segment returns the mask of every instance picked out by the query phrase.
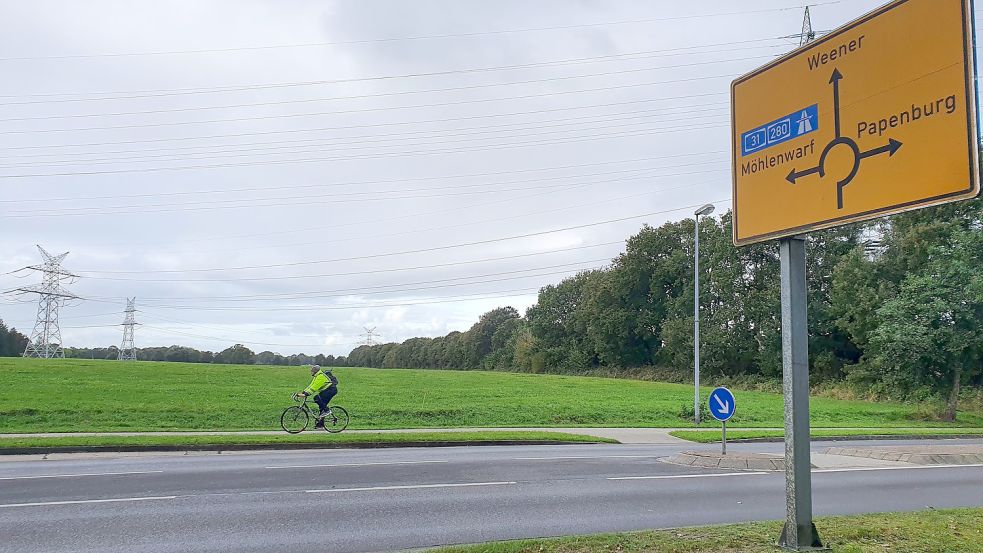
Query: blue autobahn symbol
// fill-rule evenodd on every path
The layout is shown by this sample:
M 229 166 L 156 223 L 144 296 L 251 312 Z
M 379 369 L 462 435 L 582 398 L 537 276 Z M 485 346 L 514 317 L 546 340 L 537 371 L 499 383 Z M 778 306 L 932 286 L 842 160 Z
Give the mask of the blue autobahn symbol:
M 819 125 L 818 116 L 818 103 L 807 107 L 743 133 L 741 137 L 742 155 L 747 155 L 818 130 Z
M 711 392 L 708 400 L 708 404 L 711 415 L 718 421 L 726 421 L 733 417 L 736 409 L 736 401 L 733 393 L 724 387 L 718 387 Z

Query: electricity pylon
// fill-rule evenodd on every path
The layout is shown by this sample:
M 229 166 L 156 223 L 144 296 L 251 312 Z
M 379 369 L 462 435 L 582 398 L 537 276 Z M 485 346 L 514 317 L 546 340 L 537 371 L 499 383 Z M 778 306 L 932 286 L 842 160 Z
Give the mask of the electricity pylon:
M 363 346 L 375 346 L 380 343 L 374 339 L 380 336 L 375 333 L 376 327 L 368 328 L 370 327 L 363 327 L 365 331 L 364 339 L 357 344 Z
M 52 358 L 64 358 L 60 328 L 58 318 L 60 305 L 67 299 L 79 298 L 61 286 L 62 281 L 78 277 L 74 274 L 64 270 L 59 266 L 69 252 L 54 256 L 38 245 L 37 247 L 44 259 L 43 265 L 33 265 L 25 268 L 42 272 L 43 276 L 41 285 L 17 288 L 17 292 L 38 294 L 39 300 L 36 322 L 28 344 L 23 354 L 24 357 Z
M 127 307 L 125 311 L 125 318 L 122 324 L 123 328 L 123 338 L 118 356 L 118 360 L 123 361 L 129 361 L 136 360 L 136 349 L 134 343 L 134 329 L 137 324 L 135 320 L 135 297 L 131 299 L 127 297 Z

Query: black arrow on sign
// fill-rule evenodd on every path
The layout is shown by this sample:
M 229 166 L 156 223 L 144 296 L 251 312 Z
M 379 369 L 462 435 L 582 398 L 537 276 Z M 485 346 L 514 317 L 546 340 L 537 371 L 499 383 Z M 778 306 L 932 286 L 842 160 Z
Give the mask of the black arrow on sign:
M 801 177 L 820 172 L 820 167 L 816 166 L 802 171 L 796 172 L 794 167 L 785 179 L 792 184 L 795 184 L 797 179 Z
M 889 157 L 893 156 L 902 145 L 901 142 L 894 139 L 890 139 L 888 144 L 883 146 L 860 153 L 859 157 L 862 159 L 884 153 L 889 153 Z
M 840 114 L 839 99 L 840 101 L 839 92 L 839 82 L 843 77 L 841 73 L 835 67 L 829 81 L 833 86 L 834 118 L 835 116 L 835 137 L 840 139 L 841 135 Z

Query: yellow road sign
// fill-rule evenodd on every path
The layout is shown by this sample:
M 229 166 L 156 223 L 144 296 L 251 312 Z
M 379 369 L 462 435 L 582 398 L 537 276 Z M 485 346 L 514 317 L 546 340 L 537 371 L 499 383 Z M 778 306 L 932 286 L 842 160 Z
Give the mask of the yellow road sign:
M 734 243 L 743 245 L 869 219 L 893 213 L 973 197 L 979 192 L 973 14 L 970 0 L 897 0 L 732 82 Z

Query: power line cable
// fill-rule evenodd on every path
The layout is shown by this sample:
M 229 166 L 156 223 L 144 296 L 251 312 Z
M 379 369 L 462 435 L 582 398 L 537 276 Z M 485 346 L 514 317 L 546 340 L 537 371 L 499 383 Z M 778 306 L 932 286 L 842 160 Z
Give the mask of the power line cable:
M 526 186 L 509 188 L 495 187 L 489 189 L 420 194 L 413 193 L 400 195 L 400 191 L 380 191 L 376 197 L 371 197 L 337 198 L 345 195 L 335 193 L 315 194 L 269 198 L 272 202 L 265 202 L 252 199 L 225 200 L 197 202 L 101 206 L 31 210 L 22 211 L 12 210 L 6 216 L 13 217 L 91 216 L 114 215 L 124 212 L 136 212 L 140 214 L 203 211 L 214 211 L 236 209 L 260 209 L 264 208 L 293 206 L 297 203 L 289 200 L 300 200 L 306 205 L 326 205 L 369 202 L 380 202 L 453 197 L 466 197 L 489 194 L 500 194 L 519 191 L 542 190 L 551 191 L 576 189 L 594 185 L 637 180 L 641 178 L 659 177 L 661 175 L 641 175 L 634 177 L 623 177 L 583 183 L 565 183 L 530 187 Z M 714 172 L 705 170 L 664 175 L 665 176 L 681 176 Z M 671 168 L 699 166 L 706 164 L 700 162 L 666 167 Z M 715 162 L 725 163 L 726 160 L 711 160 Z M 229 202 L 244 202 L 236 205 Z
M 690 106 L 575 116 L 489 125 L 469 126 L 444 129 L 435 129 L 327 137 L 212 145 L 197 145 L 148 149 L 118 150 L 91 152 L 53 152 L 4 156 L 8 159 L 62 156 L 98 156 L 135 153 L 142 155 L 104 158 L 50 159 L 40 159 L 32 161 L 7 163 L 2 167 L 11 167 L 47 164 L 70 164 L 95 161 L 161 158 L 180 155 L 185 157 L 245 152 L 266 152 L 277 150 L 322 147 L 341 142 L 345 144 L 380 144 L 384 146 L 393 146 L 389 142 L 405 143 L 409 141 L 437 138 L 474 136 L 478 139 L 511 133 L 551 128 L 566 133 L 566 128 L 621 121 L 637 121 L 658 116 L 673 116 L 682 114 L 667 110 L 689 108 L 684 118 L 657 117 L 659 123 L 695 120 L 711 117 L 721 119 L 721 112 L 730 109 L 726 105 L 706 104 L 707 107 Z M 260 146 L 254 148 L 243 146 Z
M 30 145 L 4 146 L 5 150 L 68 148 L 95 146 L 153 143 L 195 140 L 205 140 L 313 132 L 397 126 L 402 125 L 415 125 L 529 115 L 586 109 L 601 108 L 664 101 L 728 95 L 729 91 L 670 96 L 578 106 L 556 107 L 517 112 L 485 114 L 409 121 L 389 121 L 380 123 L 299 129 L 273 130 L 223 134 L 146 139 L 135 139 L 119 141 Z M 699 107 L 711 104 L 703 104 L 694 106 L 670 106 L 662 109 L 683 109 L 689 107 Z
M 0 134 L 37 134 L 61 132 L 75 132 L 126 129 L 164 127 L 250 121 L 358 113 L 439 107 L 538 98 L 595 92 L 602 92 L 630 88 L 682 83 L 736 77 L 738 73 L 682 78 L 640 83 L 634 83 L 577 90 L 559 91 L 494 98 L 473 99 L 401 106 L 384 106 L 351 110 L 338 110 L 325 112 L 285 114 L 190 121 L 152 123 L 52 129 L 12 130 L 0 131 Z M 365 98 L 370 96 L 337 97 L 336 99 L 344 99 Z
M 461 153 L 474 153 L 480 151 L 492 151 L 535 146 L 547 146 L 595 141 L 601 139 L 609 139 L 668 134 L 697 130 L 728 128 L 727 124 L 710 126 L 706 125 L 689 126 L 619 133 L 612 133 L 575 138 L 555 140 L 543 140 L 527 142 L 517 142 L 473 148 L 468 147 L 413 151 L 321 158 L 311 158 L 222 163 L 159 167 L 151 167 L 88 171 L 70 171 L 43 173 L 24 173 L 0 175 L 0 179 L 18 179 L 44 177 L 84 176 L 189 170 L 281 165 L 285 164 L 330 162 L 438 155 Z
M 765 45 L 731 48 L 725 50 L 685 51 L 702 48 L 778 40 L 778 38 L 769 38 L 726 42 L 708 45 L 682 47 L 668 49 L 643 51 L 519 64 L 440 71 L 326 80 L 295 81 L 291 82 L 265 83 L 211 87 L 104 92 L 54 93 L 11 95 L 0 95 L 0 98 L 39 97 L 46 97 L 72 95 L 96 95 L 101 97 L 91 98 L 53 99 L 16 102 L 0 102 L 1 106 L 123 100 L 248 91 L 343 84 L 477 73 L 546 67 L 643 60 L 652 58 L 729 53 L 737 51 L 780 48 L 785 45 Z M 87 117 L 96 115 L 81 115 L 77 117 Z
M 429 40 L 537 32 L 567 30 L 608 26 L 675 21 L 713 17 L 744 16 L 801 9 L 805 6 L 795 6 L 755 10 L 653 18 L 542 27 L 482 31 L 434 35 L 424 35 L 310 43 L 283 45 L 249 46 L 241 47 L 140 52 L 129 52 L 32 56 L 11 56 L 0 58 L 0 61 L 22 61 L 111 57 L 152 56 L 266 50 L 271 49 L 332 46 L 401 41 Z M 840 0 L 809 5 L 816 6 L 836 4 Z
M 412 271 L 428 269 L 454 267 L 491 262 L 527 258 L 608 246 L 625 243 L 623 240 L 529 253 L 462 261 L 402 267 L 305 275 L 296 275 L 272 277 L 250 277 L 230 279 L 140 279 L 87 276 L 86 279 L 108 281 L 151 282 L 184 283 L 189 282 L 212 282 L 216 283 L 266 281 L 293 280 L 317 278 L 318 279 L 342 276 L 351 276 Z
M 284 263 L 212 268 L 157 270 L 149 271 L 145 270 L 135 271 L 101 271 L 85 270 L 75 271 L 81 276 L 87 277 L 96 275 L 115 274 L 163 274 L 213 272 L 220 272 L 316 265 L 356 260 L 373 259 L 392 256 L 433 252 L 533 237 L 627 221 L 689 209 L 709 203 L 721 203 L 730 199 L 717 200 L 636 215 L 605 220 L 548 230 L 483 240 L 464 242 L 449 245 L 375 254 L 319 260 Z
M 470 179 L 481 177 L 529 173 L 534 172 L 553 171 L 605 165 L 625 165 L 639 162 L 723 153 L 728 153 L 720 150 L 715 150 L 612 161 L 489 172 L 431 176 L 427 177 L 408 177 L 392 179 L 335 182 L 301 185 L 279 184 L 275 186 L 281 190 L 327 188 L 415 182 L 456 179 Z M 0 204 L 7 203 L 81 201 L 88 201 L 114 199 L 147 198 L 182 196 L 196 196 L 244 192 L 269 192 L 270 186 L 212 190 L 202 190 L 159 192 L 135 194 L 119 194 L 100 196 L 38 198 L 0 199 Z M 553 176 L 519 180 L 495 181 L 465 185 L 455 185 L 455 188 L 504 185 L 597 176 L 661 169 L 665 166 L 646 168 L 622 169 L 597 173 Z M 266 234 L 255 234 L 232 236 L 237 237 L 262 236 Z M 312 230 L 310 227 L 297 230 Z M 208 237 L 209 241 L 217 237 Z
M 523 138 L 531 136 L 554 135 L 585 130 L 595 131 L 599 130 L 620 129 L 654 123 L 697 122 L 709 118 L 719 121 L 722 116 L 719 112 L 728 108 L 719 107 L 704 110 L 696 108 L 691 115 L 679 118 L 660 118 L 650 121 L 653 116 L 643 116 L 643 112 L 636 112 L 619 117 L 581 122 L 572 122 L 538 125 L 534 122 L 512 124 L 524 127 L 459 133 L 444 133 L 440 131 L 417 131 L 409 134 L 430 133 L 436 136 L 407 137 L 400 132 L 382 137 L 378 135 L 342 136 L 324 139 L 311 144 L 218 150 L 195 152 L 174 152 L 98 158 L 41 160 L 0 164 L 0 168 L 7 169 L 26 167 L 52 167 L 66 165 L 103 165 L 123 162 L 142 163 L 177 161 L 202 161 L 240 157 L 272 156 L 301 153 L 317 153 L 330 147 L 332 152 L 398 147 L 465 143 L 480 140 L 499 140 L 507 138 Z M 422 143 L 410 142 L 455 136 L 466 137 Z M 590 127 L 586 125 L 615 122 L 619 124 Z M 517 136 L 502 133 L 522 133 Z M 369 140 L 354 140 L 367 137 Z M 337 147 L 338 142 L 346 147 Z M 711 111 L 716 113 L 700 114 Z

